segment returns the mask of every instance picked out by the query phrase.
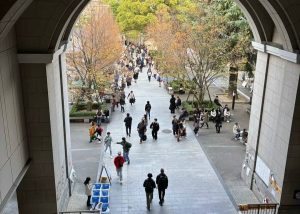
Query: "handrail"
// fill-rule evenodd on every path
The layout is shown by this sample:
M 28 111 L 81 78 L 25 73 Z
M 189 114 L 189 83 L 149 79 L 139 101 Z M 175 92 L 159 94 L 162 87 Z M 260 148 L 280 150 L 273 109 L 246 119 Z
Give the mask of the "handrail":
M 274 214 L 276 213 L 278 204 L 274 203 L 269 203 L 271 204 L 242 204 L 238 205 L 239 210 L 240 212 L 238 213 L 244 213 L 242 214 L 251 213 L 256 214 L 263 213 Z

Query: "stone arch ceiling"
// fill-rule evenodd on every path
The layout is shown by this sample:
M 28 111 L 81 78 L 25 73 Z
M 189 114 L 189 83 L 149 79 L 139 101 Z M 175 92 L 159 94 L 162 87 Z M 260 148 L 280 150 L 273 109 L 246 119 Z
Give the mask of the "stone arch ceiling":
M 3 18 L 10 14 L 15 14 L 12 8 L 22 2 L 27 8 L 25 11 L 19 10 L 20 18 L 16 15 L 13 19 L 18 20 L 16 24 L 16 31 L 18 48 L 19 52 L 35 52 L 44 53 L 54 52 L 59 46 L 62 41 L 68 39 L 70 33 L 73 25 L 81 11 L 89 0 L 0 0 L 0 17 L 2 17 L 0 24 L 0 40 L 3 32 Z M 242 9 L 248 19 L 254 34 L 256 41 L 263 42 L 268 42 L 272 41 L 272 37 L 274 26 L 278 29 L 284 42 L 283 47 L 287 50 L 291 51 L 298 50 L 300 46 L 299 38 L 300 26 L 300 0 L 235 0 Z
M 19 52 L 35 52 L 44 53 L 54 52 L 58 47 L 58 43 L 62 36 L 65 29 L 72 18 L 72 16 L 81 5 L 87 1 L 83 0 L 34 0 L 17 22 L 16 26 L 17 42 Z
M 260 0 L 261 2 L 268 11 L 269 14 L 271 14 L 273 19 L 276 26 L 282 34 L 284 42 L 284 48 L 292 52 L 300 50 L 300 0 Z

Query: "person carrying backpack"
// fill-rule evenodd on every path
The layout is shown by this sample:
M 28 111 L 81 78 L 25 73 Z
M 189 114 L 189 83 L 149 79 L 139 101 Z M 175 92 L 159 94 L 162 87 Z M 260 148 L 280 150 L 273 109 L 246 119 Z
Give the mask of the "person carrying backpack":
M 120 142 L 118 142 L 116 143 L 122 145 L 123 149 L 123 154 L 125 161 L 125 163 L 126 161 L 128 165 L 130 164 L 129 153 L 130 149 L 132 145 L 131 143 L 127 142 L 125 137 L 122 137 L 122 141 Z
M 150 212 L 150 204 L 152 203 L 154 188 L 156 188 L 156 185 L 153 179 L 152 178 L 152 174 L 150 173 L 147 174 L 148 178 L 144 181 L 143 186 L 145 189 L 146 195 L 147 207 L 147 208 Z
M 158 176 L 157 174 L 156 181 L 156 183 L 158 188 L 159 200 L 160 200 L 159 204 L 162 206 L 164 202 L 165 190 L 167 189 L 168 185 L 168 178 L 164 172 L 164 170 L 162 167 L 161 172 Z

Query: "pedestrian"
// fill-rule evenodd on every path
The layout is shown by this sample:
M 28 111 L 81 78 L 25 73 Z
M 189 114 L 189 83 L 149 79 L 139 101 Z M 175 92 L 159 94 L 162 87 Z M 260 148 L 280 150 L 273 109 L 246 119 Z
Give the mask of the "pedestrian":
M 220 104 L 218 96 L 215 96 L 214 102 L 217 106 L 222 107 L 222 105 Z
M 172 95 L 170 100 L 170 104 L 169 109 L 171 112 L 171 114 L 174 114 L 175 112 L 176 104 L 176 100 L 174 96 L 175 95 Z
M 150 212 L 150 204 L 152 203 L 154 188 L 156 188 L 156 185 L 153 179 L 152 178 L 152 174 L 150 173 L 149 172 L 147 176 L 148 178 L 144 181 L 143 186 L 145 188 L 146 196 L 147 208 Z
M 204 125 L 204 123 L 207 127 L 207 130 L 209 128 L 208 121 L 209 120 L 208 115 L 208 111 L 207 113 L 206 109 L 202 117 L 203 118 L 203 122 L 200 127 L 201 129 Z
M 229 124 L 230 120 L 230 116 L 231 116 L 230 110 L 228 106 L 229 105 L 225 105 L 224 110 L 223 108 L 224 121 L 228 122 Z
M 157 79 L 157 80 L 159 83 L 159 87 L 161 87 L 162 78 L 161 77 L 158 73 L 157 76 L 158 74 Z
M 127 97 L 128 98 L 131 105 L 134 103 L 135 103 L 135 97 L 133 91 L 130 91 L 130 92 Z
M 144 120 L 143 118 L 139 124 L 138 123 L 137 129 L 140 139 L 140 144 L 144 141 L 145 141 L 147 137 L 145 137 L 146 135 L 145 136 L 146 130 L 146 125 Z
M 179 96 L 177 96 L 176 105 L 176 109 L 179 109 L 181 105 L 181 100 Z
M 132 118 L 128 112 L 127 115 L 125 119 L 124 120 L 126 131 L 126 135 L 130 137 L 131 135 L 131 130 L 132 122 Z
M 100 144 L 101 140 L 103 129 L 100 125 L 97 125 L 96 130 L 96 131 L 97 138 Z
M 151 66 L 149 66 L 147 73 L 149 83 L 151 81 L 152 71 L 151 70 Z
M 125 112 L 124 106 L 125 104 L 125 98 L 121 96 L 120 99 L 121 112 Z
M 150 116 L 151 106 L 150 101 L 147 101 L 147 102 L 145 106 L 145 110 L 146 114 L 149 118 L 150 120 Z
M 240 127 L 238 123 L 239 122 L 236 122 L 233 127 L 233 131 L 234 137 L 235 140 L 239 140 L 240 134 Z
M 90 184 L 91 178 L 89 177 L 88 176 L 84 182 L 85 188 L 85 192 L 87 196 L 87 204 L 86 202 L 87 207 L 90 207 L 91 206 L 90 199 L 91 201 L 91 196 L 92 184 Z
M 116 111 L 115 110 L 115 107 L 117 104 L 116 98 L 114 94 L 112 96 L 112 101 L 111 102 L 112 104 L 111 109 L 112 107 L 112 112 Z
M 113 158 L 112 153 L 111 145 L 112 141 L 112 138 L 110 134 L 112 133 L 108 132 L 107 133 L 107 134 L 105 138 L 104 139 L 105 149 L 105 153 L 109 147 L 110 153 L 110 157 Z
M 99 108 L 96 113 L 96 121 L 97 125 L 101 125 L 101 120 L 103 113 Z
M 243 129 L 242 136 L 242 143 L 246 144 L 247 143 L 248 135 L 248 131 L 247 133 L 246 129 Z
M 127 142 L 125 137 L 122 137 L 122 141 L 120 142 L 118 142 L 116 143 L 122 145 L 123 151 L 123 156 L 128 165 L 130 164 L 129 153 L 130 149 L 132 145 L 131 143 Z
M 122 175 L 122 171 L 123 165 L 125 161 L 122 155 L 121 156 L 121 152 L 118 152 L 118 154 L 115 158 L 114 160 L 114 164 L 116 168 L 117 176 L 119 177 L 120 181 L 121 185 L 122 183 L 123 178 Z
M 156 182 L 158 190 L 159 198 L 159 204 L 162 206 L 164 202 L 165 191 L 168 187 L 168 178 L 166 174 L 165 175 L 164 170 L 163 168 L 159 171 L 161 172 L 156 178 Z
M 96 139 L 96 134 L 95 136 L 96 132 L 96 123 L 93 121 L 92 120 L 91 127 L 89 129 L 89 133 L 90 139 L 89 143 L 93 143 L 91 142 Z
M 172 125 L 173 134 L 175 137 L 178 133 L 178 121 L 176 117 L 176 115 L 173 116 Z
M 215 120 L 216 133 L 220 133 L 220 130 L 222 126 L 222 121 L 221 114 L 219 113 L 217 113 Z
M 155 121 L 150 124 L 150 129 L 152 129 L 152 136 L 154 140 L 157 140 L 157 134 L 159 130 L 160 127 L 158 121 L 157 123 L 157 118 L 156 118 L 153 120 Z
M 214 124 L 215 121 L 216 115 L 217 114 L 215 109 L 213 107 L 210 113 L 210 117 Z

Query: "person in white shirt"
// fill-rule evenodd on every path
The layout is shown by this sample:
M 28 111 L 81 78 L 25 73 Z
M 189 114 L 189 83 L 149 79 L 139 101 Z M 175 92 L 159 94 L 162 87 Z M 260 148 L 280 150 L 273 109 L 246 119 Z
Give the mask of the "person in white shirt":
M 240 127 L 238 123 L 236 122 L 233 127 L 233 131 L 234 137 L 235 140 L 239 140 L 240 134 Z
M 215 121 L 215 119 L 217 115 L 216 110 L 213 108 L 210 113 L 211 118 L 214 123 Z
M 87 199 L 87 207 L 90 207 L 91 205 L 90 201 L 91 197 L 92 184 L 90 184 L 91 178 L 89 177 L 88 176 L 84 182 L 85 188 L 85 192 L 88 198 Z

